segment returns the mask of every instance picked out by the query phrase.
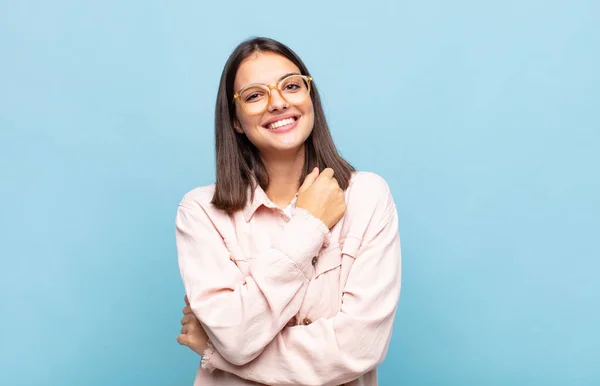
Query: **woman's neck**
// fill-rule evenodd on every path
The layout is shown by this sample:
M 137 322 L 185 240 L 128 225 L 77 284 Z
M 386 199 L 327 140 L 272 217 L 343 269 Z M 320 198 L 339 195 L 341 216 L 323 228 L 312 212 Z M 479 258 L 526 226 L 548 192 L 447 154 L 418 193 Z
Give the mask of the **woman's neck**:
M 262 156 L 263 162 L 267 170 L 269 177 L 269 184 L 266 193 L 270 200 L 279 207 L 283 209 L 292 201 L 298 190 L 299 186 L 299 182 L 304 166 L 304 150 L 303 148 L 289 155 L 283 155 L 279 154 L 272 157 L 268 157 Z

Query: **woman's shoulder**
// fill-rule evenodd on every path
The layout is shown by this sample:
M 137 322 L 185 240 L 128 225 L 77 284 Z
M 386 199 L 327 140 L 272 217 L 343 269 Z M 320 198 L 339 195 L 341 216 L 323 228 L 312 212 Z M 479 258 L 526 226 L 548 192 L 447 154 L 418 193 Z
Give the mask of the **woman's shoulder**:
M 216 185 L 214 183 L 209 185 L 200 186 L 191 190 L 184 194 L 179 203 L 179 207 L 185 210 L 197 211 L 199 210 L 204 212 L 213 221 L 218 221 L 222 218 L 227 220 L 229 217 L 225 212 L 216 208 L 212 203 Z
M 178 216 L 186 216 L 190 215 L 205 219 L 205 223 L 217 229 L 220 234 L 227 234 L 231 229 L 231 217 L 224 211 L 216 208 L 212 203 L 215 190 L 215 184 L 200 186 L 193 189 L 184 194 L 179 203 L 178 208 Z
M 210 204 L 214 194 L 215 190 L 215 184 L 206 185 L 197 187 L 191 190 L 184 194 L 180 201 L 180 205 L 185 205 L 194 206 L 199 205 L 203 207 Z
M 368 197 L 372 199 L 382 199 L 387 198 L 390 194 L 390 190 L 387 182 L 383 177 L 373 172 L 365 171 L 355 171 L 351 176 L 349 188 L 349 195 L 355 196 Z
M 388 217 L 395 209 L 395 204 L 388 184 L 384 178 L 376 173 L 364 171 L 353 172 L 347 193 L 346 200 L 348 217 L 352 219 L 360 219 L 367 221 L 374 217 Z

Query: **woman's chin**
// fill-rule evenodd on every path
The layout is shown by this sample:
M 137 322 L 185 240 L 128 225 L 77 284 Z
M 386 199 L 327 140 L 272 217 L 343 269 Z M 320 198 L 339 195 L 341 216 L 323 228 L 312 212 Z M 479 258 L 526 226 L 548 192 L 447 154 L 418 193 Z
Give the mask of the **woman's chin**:
M 294 140 L 288 140 L 282 139 L 277 141 L 273 141 L 268 148 L 269 149 L 264 149 L 266 153 L 291 153 L 299 151 L 304 148 L 304 141 Z
M 288 132 L 290 133 L 281 134 L 274 137 L 271 141 L 271 149 L 276 150 L 285 151 L 298 150 L 303 147 L 306 139 L 304 136 L 299 136 L 297 132 Z

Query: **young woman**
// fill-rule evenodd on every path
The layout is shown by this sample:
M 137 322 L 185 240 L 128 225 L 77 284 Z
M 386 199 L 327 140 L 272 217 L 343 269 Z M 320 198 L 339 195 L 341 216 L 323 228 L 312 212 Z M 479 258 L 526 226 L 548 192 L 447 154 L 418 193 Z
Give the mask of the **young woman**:
M 396 207 L 386 182 L 376 174 L 356 171 L 339 155 L 332 140 L 314 81 L 300 58 L 285 45 L 267 38 L 257 38 L 240 43 L 228 59 L 221 78 L 216 105 L 216 184 L 194 189 L 183 197 L 176 216 L 176 236 L 179 265 L 186 293 L 186 303 L 179 344 L 188 346 L 202 356 L 194 385 L 377 385 L 376 369 L 385 357 L 390 340 L 400 291 L 401 258 Z

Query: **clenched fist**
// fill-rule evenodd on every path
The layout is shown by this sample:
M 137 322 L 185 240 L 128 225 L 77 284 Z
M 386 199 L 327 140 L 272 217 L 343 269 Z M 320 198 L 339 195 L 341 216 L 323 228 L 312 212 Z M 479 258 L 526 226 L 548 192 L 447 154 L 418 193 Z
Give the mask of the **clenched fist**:
M 180 335 L 178 335 L 177 340 L 179 344 L 187 346 L 200 355 L 203 355 L 207 345 L 208 337 L 200 323 L 192 311 L 187 296 L 184 299 L 186 305 L 183 309 L 184 316 L 181 321 L 182 326 Z
M 344 192 L 339 186 L 337 180 L 333 177 L 334 173 L 333 169 L 327 168 L 320 173 L 316 167 L 305 179 L 299 190 L 296 206 L 307 210 L 310 214 L 319 219 L 330 229 L 342 218 L 346 210 L 346 205 Z

